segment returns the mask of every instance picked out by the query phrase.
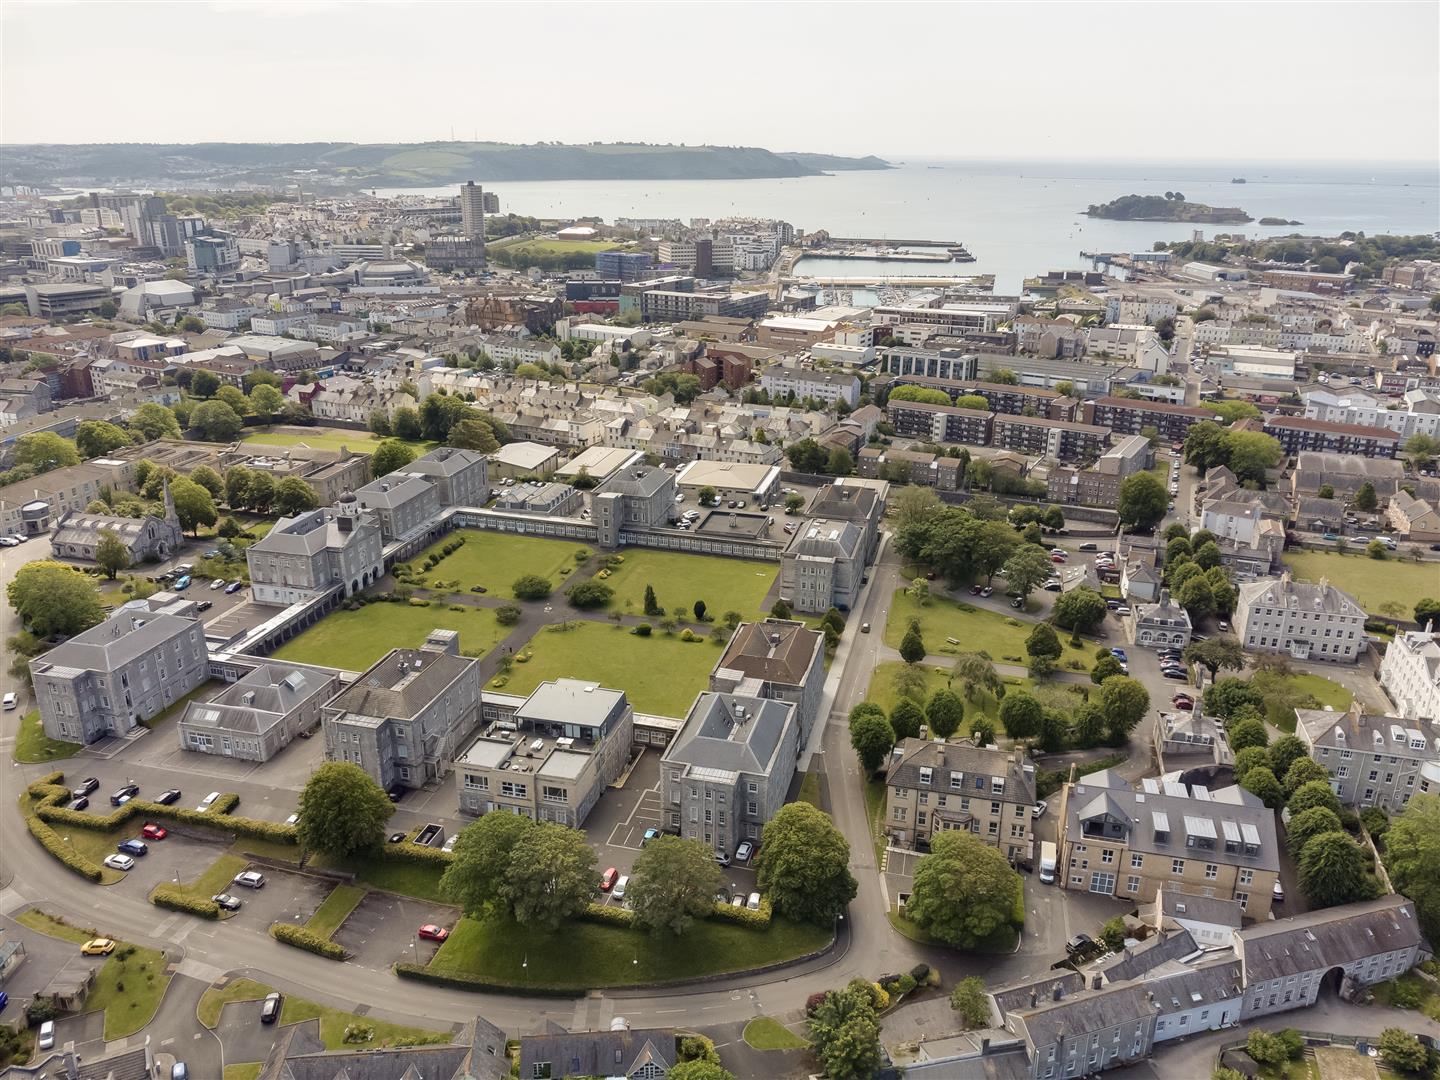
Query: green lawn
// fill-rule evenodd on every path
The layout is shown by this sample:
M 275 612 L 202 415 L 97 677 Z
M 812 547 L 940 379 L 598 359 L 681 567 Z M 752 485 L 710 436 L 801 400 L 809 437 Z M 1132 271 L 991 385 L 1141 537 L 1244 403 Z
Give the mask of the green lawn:
M 929 654 L 969 652 L 985 652 L 994 662 L 1027 663 L 1024 644 L 1036 624 L 937 596 L 923 606 L 900 588 L 894 595 L 884 635 L 886 646 L 898 648 L 912 618 L 919 618 L 923 640 Z M 1071 670 L 1068 663 L 1073 659 L 1083 663 L 1083 670 L 1088 671 L 1096 647 L 1092 644 L 1076 649 L 1068 645 L 1069 635 L 1062 631 L 1059 635 L 1063 651 L 1058 663 L 1060 669 Z M 960 644 L 950 644 L 946 638 L 955 638 Z
M 201 900 L 207 900 L 216 894 L 226 890 L 236 875 L 245 869 L 250 860 L 231 854 L 225 854 L 220 857 L 194 881 L 181 883 L 178 887 L 182 892 Z M 222 911 L 222 917 L 231 913 Z
M 629 549 L 624 552 L 624 562 L 603 582 L 614 590 L 611 609 L 638 616 L 644 613 L 644 595 L 647 584 L 654 588 L 658 604 L 675 618 L 693 619 L 693 603 L 703 599 L 710 615 L 718 618 L 728 611 L 739 611 L 746 619 L 769 612 L 762 602 L 775 581 L 779 567 L 774 563 L 660 551 Z
M 458 537 L 464 537 L 465 544 L 442 560 L 430 571 L 421 573 L 426 584 L 437 579 L 460 582 L 460 591 L 467 591 L 474 585 L 484 586 L 496 597 L 508 599 L 513 596 L 512 585 L 520 577 L 532 574 L 545 577 L 558 587 L 565 578 L 564 572 L 577 566 L 573 555 L 584 546 L 575 542 L 519 536 L 483 530 L 463 529 L 448 535 L 436 545 L 410 560 L 410 565 L 420 572 L 426 556 Z
M 38 710 L 31 710 L 21 718 L 14 754 L 16 760 L 23 763 L 42 763 L 70 757 L 83 748 L 80 744 L 50 739 L 45 735 Z
M 340 884 L 335 887 L 305 925 L 305 928 L 327 939 L 340 927 L 349 915 L 366 895 L 367 890 L 362 887 Z
M 311 857 L 311 864 L 319 867 L 344 870 L 355 874 L 358 881 L 377 889 L 438 903 L 449 903 L 448 898 L 440 891 L 439 883 L 443 867 L 378 857 L 352 860 L 338 860 L 316 855 Z
M 500 626 L 492 609 L 467 606 L 464 611 L 454 612 L 445 603 L 433 602 L 425 607 L 391 603 L 373 603 L 354 611 L 339 611 L 331 613 L 313 627 L 277 650 L 274 656 L 279 659 L 341 667 L 361 672 L 393 648 L 418 648 L 434 628 L 459 630 L 461 650 L 476 656 L 487 652 L 506 636 L 507 628 Z
M 369 455 L 377 448 L 382 440 L 369 431 L 317 427 L 303 432 L 276 432 L 260 429 L 250 430 L 240 441 L 282 447 L 307 446 L 313 449 L 337 451 L 344 447 L 353 452 Z M 419 456 L 441 444 L 435 442 L 420 440 L 408 443 Z
M 901 661 L 892 661 L 878 664 L 873 671 L 866 698 L 878 704 L 889 714 L 901 698 L 895 688 L 895 675 L 907 666 Z M 985 690 L 977 690 L 972 698 L 965 698 L 963 684 L 955 683 L 950 687 L 962 697 L 965 708 L 965 716 L 959 734 L 968 735 L 970 722 L 979 716 L 986 716 L 994 725 L 998 734 L 1003 734 L 1004 728 L 998 717 L 999 701 Z M 947 686 L 948 670 L 922 664 L 916 666 L 925 676 L 926 683 L 925 696 L 926 702 L 934 692 Z M 1029 680 L 1016 677 L 1004 677 L 1003 681 L 1007 687 L 1031 689 L 1032 685 Z
M 773 1050 L 804 1049 L 809 1045 L 805 1039 L 791 1031 L 775 1018 L 762 1016 L 750 1021 L 744 1029 L 742 1037 L 745 1042 L 753 1048 L 759 1050 Z
M 658 632 L 645 639 L 612 624 L 580 621 L 565 631 L 542 630 L 523 648 L 534 656 L 525 663 L 516 662 L 502 687 L 490 686 L 511 694 L 527 694 L 543 682 L 562 677 L 590 680 L 609 688 L 625 691 L 636 711 L 683 718 L 698 692 L 704 690 L 720 651 L 706 639 L 690 642 Z
M 1310 708 L 1329 706 L 1337 712 L 1347 711 L 1353 700 L 1353 694 L 1343 686 L 1319 675 L 1310 673 L 1292 673 L 1282 676 L 1266 671 L 1257 671 L 1252 678 L 1252 683 L 1265 697 L 1267 719 L 1280 730 L 1293 733 L 1296 726 L 1295 707 Z
M 223 1080 L 258 1080 L 264 1062 L 250 1062 L 252 1063 L 228 1064 L 224 1067 Z
M 1352 595 L 1367 612 L 1380 613 L 1381 606 L 1388 603 L 1399 604 L 1404 618 L 1412 618 L 1414 603 L 1420 598 L 1440 596 L 1440 572 L 1434 563 L 1415 563 L 1393 558 L 1374 560 L 1361 553 L 1346 555 L 1325 551 L 1297 550 L 1285 554 L 1284 561 L 1298 580 L 1317 582 L 1324 576 L 1334 586 Z
M 141 1030 L 151 1021 L 170 982 L 170 976 L 165 974 L 165 955 L 158 950 L 128 944 L 122 941 L 98 969 L 93 987 L 85 1004 L 84 1013 L 104 1012 L 104 1038 L 108 1041 L 124 1038 Z M 84 928 L 74 927 L 33 907 L 16 917 L 17 921 L 34 930 L 78 945 L 103 934 Z
M 562 240 L 551 238 L 519 238 L 514 240 L 493 242 L 488 245 L 493 250 L 506 250 L 517 255 L 524 253 L 543 255 L 563 255 L 581 253 L 596 253 L 625 247 L 626 243 L 622 241 L 592 240 Z
M 806 802 L 819 809 L 824 809 L 821 805 L 821 789 L 819 776 L 817 772 L 811 771 L 803 774 L 797 801 Z
M 279 1023 L 285 1025 L 320 1018 L 320 1035 L 328 1049 L 371 1049 L 388 1046 L 450 1043 L 452 1037 L 449 1033 L 395 1024 L 370 1015 L 362 1016 L 321 1005 L 305 999 L 286 995 Z M 204 1026 L 213 1029 L 219 1022 L 224 1004 L 232 1002 L 261 1000 L 272 991 L 272 987 L 247 979 L 236 979 L 222 988 L 211 987 L 202 995 L 197 1010 L 197 1017 Z M 361 1024 L 375 1029 L 373 1039 L 357 1042 L 345 1042 L 344 1035 L 346 1027 L 352 1024 Z
M 222 988 L 211 987 L 204 992 L 197 1006 L 197 1018 L 205 1027 L 213 1029 L 218 1025 L 224 1005 L 231 1002 L 261 1000 L 270 993 L 272 988 L 252 980 L 241 978 L 231 981 Z
M 579 921 L 569 923 L 558 934 L 498 917 L 480 921 L 462 917 L 429 966 L 433 971 L 474 976 L 502 985 L 588 989 L 682 980 L 777 962 L 824 948 L 831 931 L 807 924 L 792 923 L 777 916 L 768 929 L 758 930 L 712 920 L 697 921 L 681 940 L 618 926 Z

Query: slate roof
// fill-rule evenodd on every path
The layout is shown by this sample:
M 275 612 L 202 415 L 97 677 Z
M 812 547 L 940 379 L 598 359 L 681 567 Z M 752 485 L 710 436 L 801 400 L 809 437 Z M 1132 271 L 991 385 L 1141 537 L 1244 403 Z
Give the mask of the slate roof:
M 787 556 L 804 557 L 823 559 L 855 559 L 861 552 L 863 533 L 852 521 L 832 521 L 816 516 L 809 524 L 796 531 L 786 552 Z
M 266 536 L 252 545 L 248 551 L 263 554 L 284 554 L 312 556 L 322 551 L 343 549 L 361 535 L 363 528 L 348 531 L 342 530 L 337 523 L 337 512 L 330 508 L 322 508 L 300 515 L 281 519 Z M 361 513 L 358 517 L 360 523 L 375 529 L 373 516 Z
M 807 677 L 817 648 L 823 648 L 823 634 L 809 629 L 804 623 L 791 620 L 767 619 L 761 621 L 741 623 L 715 668 L 738 671 L 745 676 L 783 685 L 800 686 Z
M 505 1055 L 505 1034 L 479 1017 L 452 1044 L 385 1049 L 327 1051 L 319 1035 L 319 1021 L 312 1020 L 284 1027 L 259 1073 L 259 1080 L 509 1080 L 509 1062 Z
M 1314 583 L 1295 581 L 1287 574 L 1278 579 L 1264 579 L 1240 584 L 1237 610 L 1261 604 L 1296 612 L 1322 612 L 1327 614 L 1365 618 L 1364 609 L 1348 594 L 1326 582 Z
M 1177 890 L 1161 889 L 1157 894 L 1156 902 L 1161 918 L 1177 921 L 1189 921 L 1228 926 L 1236 930 L 1241 926 L 1244 909 L 1240 902 L 1216 897 L 1208 897 L 1181 892 Z
M 782 701 L 706 691 L 697 696 L 679 733 L 665 752 L 663 760 L 734 773 L 769 775 L 777 748 L 783 745 L 787 728 L 797 722 L 795 706 Z M 744 709 L 743 719 L 737 712 L 737 707 Z
M 317 693 L 321 693 L 333 685 L 333 676 L 312 669 L 276 663 L 266 663 L 258 666 L 209 701 L 189 703 L 182 721 L 185 725 L 256 734 L 263 733 Z
M 419 713 L 476 662 L 472 659 L 429 650 L 393 649 L 326 705 L 327 711 L 347 712 L 362 717 L 410 719 Z
M 1414 948 L 1423 942 L 1413 903 L 1404 897 L 1392 894 L 1375 900 L 1318 910 L 1284 919 L 1262 923 L 1236 932 L 1237 946 L 1244 961 L 1248 985 L 1285 976 L 1342 966 L 1369 956 Z
M 1017 1030 L 1033 1047 L 1039 1048 L 1057 1044 L 1063 1039 L 1089 1032 L 1097 1032 L 1135 1021 L 1148 1021 L 1155 1011 L 1149 1000 L 1149 993 L 1143 984 L 1125 983 L 1064 996 L 1060 1001 L 1042 1002 L 1034 1008 L 1026 1008 L 1010 1014 Z
M 1021 752 L 978 747 L 966 742 L 945 742 L 908 738 L 899 744 L 890 759 L 887 782 L 893 786 L 927 790 L 988 799 L 995 796 L 991 780 L 998 777 L 1004 781 L 1002 799 L 1028 805 L 1035 802 L 1035 779 L 1033 770 L 1027 771 Z M 929 786 L 920 783 L 920 770 L 924 766 L 935 770 Z M 962 788 L 951 788 L 950 773 L 959 773 L 963 775 Z M 975 788 L 974 781 L 978 776 L 987 780 L 984 788 Z
M 1085 984 L 1085 977 L 1073 970 L 1062 969 L 1057 972 L 1049 973 L 993 990 L 989 993 L 1002 1018 L 1006 1014 L 1031 1007 L 1031 994 L 1035 994 L 1035 1007 L 1042 1002 L 1051 1000 L 1057 986 L 1065 996 L 1082 990 Z
M 54 667 L 96 671 L 112 671 L 141 656 L 154 652 L 178 636 L 185 634 L 197 625 L 195 619 L 171 614 L 129 611 L 122 608 L 105 621 L 79 634 L 32 661 Z
M 1302 739 L 1311 747 L 1318 746 L 1428 760 L 1440 759 L 1440 724 L 1422 719 L 1410 719 L 1387 715 L 1364 713 L 1357 701 L 1345 712 L 1320 709 L 1295 709 Z M 1417 738 L 1424 741 L 1424 746 L 1413 749 L 1409 743 Z M 1343 739 L 1335 737 L 1337 727 L 1343 734 Z M 1395 739 L 1397 732 L 1403 738 Z
M 667 1072 L 675 1062 L 675 1035 L 668 1029 L 624 1029 L 616 1031 L 571 1033 L 560 1030 L 521 1038 L 519 1076 L 533 1077 L 535 1063 L 550 1063 L 553 1076 L 627 1076 L 648 1063 L 654 1063 Z
M 1126 946 L 1120 952 L 1097 961 L 1090 966 L 1090 970 L 1102 973 L 1110 983 L 1136 979 L 1162 965 L 1195 952 L 1198 947 L 1188 931 L 1182 930 L 1157 934 L 1132 946 Z

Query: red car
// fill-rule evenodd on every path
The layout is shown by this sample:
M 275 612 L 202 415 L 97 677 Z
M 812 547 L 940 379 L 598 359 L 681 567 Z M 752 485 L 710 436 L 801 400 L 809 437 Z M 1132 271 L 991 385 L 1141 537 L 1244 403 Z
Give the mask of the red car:
M 1065 556 L 1052 554 L 1049 559 L 1055 564 L 1062 564 L 1067 561 Z
M 141 834 L 143 838 L 150 840 L 163 840 L 168 834 L 168 830 L 164 827 L 154 823 L 147 823 L 142 827 Z
M 618 872 L 616 868 L 612 867 L 604 871 L 601 878 L 599 887 L 602 892 L 608 892 L 612 889 L 618 878 Z
M 1176 708 L 1185 711 L 1192 711 L 1194 707 L 1193 700 L 1186 698 L 1175 699 L 1173 704 Z
M 433 924 L 425 924 L 420 927 L 418 931 L 418 936 L 423 939 L 431 940 L 441 942 L 445 941 L 448 937 L 449 933 L 449 929 Z

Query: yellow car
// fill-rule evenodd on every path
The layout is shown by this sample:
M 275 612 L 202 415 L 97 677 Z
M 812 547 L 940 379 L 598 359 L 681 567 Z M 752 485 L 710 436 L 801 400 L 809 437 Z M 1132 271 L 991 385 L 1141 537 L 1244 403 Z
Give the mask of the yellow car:
M 109 955 L 116 947 L 116 943 L 113 939 L 97 938 L 86 942 L 80 947 L 83 955 L 98 955 L 102 956 Z

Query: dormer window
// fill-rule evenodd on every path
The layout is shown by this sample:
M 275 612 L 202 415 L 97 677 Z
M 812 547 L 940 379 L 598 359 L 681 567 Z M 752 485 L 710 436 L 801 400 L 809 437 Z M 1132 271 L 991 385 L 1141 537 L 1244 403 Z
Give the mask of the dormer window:
M 919 780 L 920 784 L 928 786 L 931 784 L 932 780 L 933 771 L 931 767 L 920 767 L 919 772 Z

